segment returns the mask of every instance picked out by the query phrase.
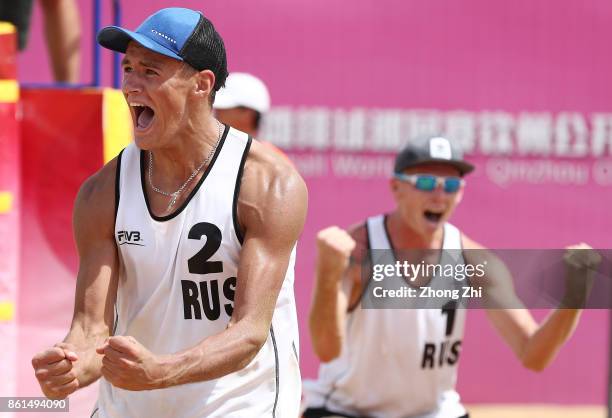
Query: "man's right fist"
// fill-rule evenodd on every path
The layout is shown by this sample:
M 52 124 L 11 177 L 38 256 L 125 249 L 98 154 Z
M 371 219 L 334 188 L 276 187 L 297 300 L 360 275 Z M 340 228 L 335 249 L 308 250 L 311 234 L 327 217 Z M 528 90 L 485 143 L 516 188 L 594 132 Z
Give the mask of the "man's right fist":
M 76 374 L 73 368 L 73 362 L 77 361 L 78 357 L 71 345 L 65 343 L 61 343 L 51 348 L 40 352 L 33 357 L 32 361 L 32 365 L 35 371 L 35 375 L 45 396 L 50 399 L 64 399 L 79 388 L 79 385 Z
M 317 244 L 319 256 L 319 265 L 329 268 L 335 268 L 344 270 L 348 266 L 351 254 L 356 245 L 355 240 L 344 230 L 336 226 L 331 226 L 320 231 L 317 235 Z

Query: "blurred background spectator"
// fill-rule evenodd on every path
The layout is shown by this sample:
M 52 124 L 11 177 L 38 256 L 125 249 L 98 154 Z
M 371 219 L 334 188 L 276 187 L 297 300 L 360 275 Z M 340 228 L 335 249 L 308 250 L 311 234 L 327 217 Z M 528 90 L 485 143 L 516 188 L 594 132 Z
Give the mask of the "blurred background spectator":
M 44 33 L 55 82 L 68 83 L 75 83 L 79 82 L 81 28 L 79 11 L 75 0 L 39 0 L 44 18 Z M 6 21 L 12 23 L 16 26 L 18 34 L 18 47 L 21 52 L 27 47 L 33 4 L 33 0 L 3 0 L 0 4 L 0 21 Z
M 251 74 L 239 72 L 234 72 L 229 75 L 223 88 L 217 94 L 213 106 L 220 121 L 227 124 L 252 136 L 257 137 L 263 115 L 270 109 L 270 96 L 267 88 L 263 81 Z

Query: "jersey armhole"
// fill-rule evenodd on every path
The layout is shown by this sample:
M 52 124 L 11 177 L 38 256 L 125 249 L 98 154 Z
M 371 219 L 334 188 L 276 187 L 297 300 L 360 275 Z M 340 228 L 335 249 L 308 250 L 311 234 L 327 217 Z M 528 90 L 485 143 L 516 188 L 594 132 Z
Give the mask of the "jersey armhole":
M 115 176 L 115 209 L 114 216 L 115 214 L 114 220 L 116 225 L 119 206 L 120 192 L 120 181 L 121 167 L 122 155 L 124 150 L 122 150 L 119 154 L 117 158 L 117 163 Z
M 237 175 L 234 191 L 233 201 L 232 206 L 232 214 L 234 229 L 239 242 L 242 246 L 244 239 L 244 232 L 241 227 L 238 221 L 237 210 L 238 200 L 241 184 L 244 167 L 250 148 L 252 141 L 252 137 L 249 135 L 242 157 Z
M 364 257 L 364 259 L 370 260 L 371 252 L 370 253 L 371 247 L 370 231 L 367 219 L 364 224 L 366 235 L 366 254 Z M 367 286 L 364 286 L 361 290 L 359 298 L 355 302 L 355 303 L 349 306 L 347 310 L 349 314 L 353 312 L 361 302 Z M 363 277 L 364 271 L 361 272 L 362 278 L 362 285 L 363 283 Z M 369 266 L 372 264 L 368 261 L 367 265 Z M 371 277 L 371 272 L 367 274 Z M 362 261 L 362 269 L 364 265 Z M 368 282 L 369 284 L 369 279 Z

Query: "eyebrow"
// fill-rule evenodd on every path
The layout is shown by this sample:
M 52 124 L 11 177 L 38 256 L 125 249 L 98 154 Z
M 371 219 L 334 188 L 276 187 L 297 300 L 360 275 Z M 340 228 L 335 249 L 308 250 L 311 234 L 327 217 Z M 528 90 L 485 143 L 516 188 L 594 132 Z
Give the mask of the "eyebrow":
M 161 69 L 161 66 L 157 63 L 153 61 L 147 60 L 140 60 L 139 63 L 143 66 L 152 68 L 157 69 Z M 129 58 L 125 57 L 124 57 L 121 62 L 121 66 L 128 65 L 130 64 Z

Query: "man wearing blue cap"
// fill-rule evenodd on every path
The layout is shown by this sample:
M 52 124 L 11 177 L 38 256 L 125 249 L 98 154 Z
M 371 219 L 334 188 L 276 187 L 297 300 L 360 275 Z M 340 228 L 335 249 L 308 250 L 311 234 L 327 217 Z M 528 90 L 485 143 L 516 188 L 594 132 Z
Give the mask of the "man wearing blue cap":
M 134 121 L 135 142 L 83 184 L 75 203 L 74 230 L 80 260 L 73 321 L 65 341 L 34 356 L 32 363 L 45 396 L 60 399 L 101 378 L 98 402 L 92 416 L 100 418 L 153 417 L 289 417 L 297 415 L 301 390 L 298 357 L 298 337 L 293 285 L 296 240 L 304 225 L 308 193 L 302 179 L 290 165 L 244 133 L 219 123 L 211 113 L 215 95 L 227 77 L 224 43 L 210 21 L 199 12 L 180 8 L 158 10 L 134 31 L 108 26 L 97 35 L 100 45 L 123 53 L 123 91 Z
M 458 146 L 442 136 L 428 136 L 412 141 L 398 153 L 390 186 L 397 206 L 391 213 L 371 217 L 347 232 L 335 226 L 324 229 L 317 236 L 318 251 L 315 288 L 310 317 L 310 330 L 315 352 L 322 361 L 317 381 L 305 383 L 305 418 L 371 417 L 382 418 L 464 418 L 468 416 L 455 389 L 466 313 L 453 298 L 428 296 L 419 301 L 423 288 L 444 293 L 456 281 L 446 279 L 438 273 L 404 281 L 405 276 L 392 272 L 387 280 L 381 282 L 372 266 L 394 267 L 400 261 L 413 256 L 412 265 L 425 261 L 447 267 L 477 266 L 496 261 L 487 252 L 462 250 L 483 249 L 447 221 L 462 198 L 465 176 L 475 168 L 464 159 Z M 541 371 L 550 363 L 577 325 L 580 309 L 556 309 L 541 325 L 537 324 L 515 295 L 512 284 L 503 267 L 496 264 L 486 269 L 485 278 L 478 281 L 489 291 L 485 307 L 501 307 L 517 309 L 488 309 L 488 318 L 525 367 Z M 585 266 L 597 263 L 598 256 L 588 251 L 572 252 L 569 269 L 574 269 L 578 289 L 584 289 Z M 376 301 L 376 287 L 394 292 L 387 295 L 395 295 L 406 289 L 416 303 L 404 298 L 398 305 L 392 296 Z M 590 248 L 584 244 L 575 248 Z

